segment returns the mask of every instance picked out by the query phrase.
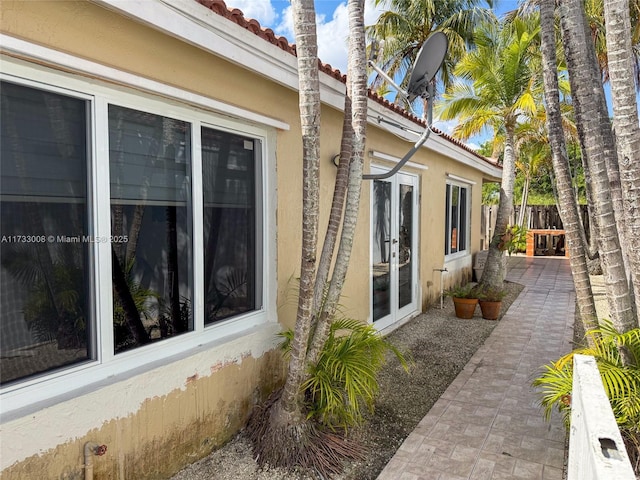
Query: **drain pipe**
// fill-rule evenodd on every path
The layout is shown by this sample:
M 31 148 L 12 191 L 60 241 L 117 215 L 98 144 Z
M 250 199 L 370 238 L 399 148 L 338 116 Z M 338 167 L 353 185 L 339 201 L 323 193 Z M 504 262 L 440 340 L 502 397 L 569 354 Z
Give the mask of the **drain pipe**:
M 440 272 L 440 309 L 444 309 L 443 302 L 443 285 L 442 276 L 443 272 L 448 272 L 448 270 L 445 266 L 445 268 L 437 269 L 432 270 L 435 272 L 436 271 Z
M 99 445 L 94 442 L 87 442 L 84 446 L 84 460 L 85 480 L 93 480 L 93 455 L 101 456 L 105 454 L 107 450 L 107 446 L 103 444 L 104 445 Z

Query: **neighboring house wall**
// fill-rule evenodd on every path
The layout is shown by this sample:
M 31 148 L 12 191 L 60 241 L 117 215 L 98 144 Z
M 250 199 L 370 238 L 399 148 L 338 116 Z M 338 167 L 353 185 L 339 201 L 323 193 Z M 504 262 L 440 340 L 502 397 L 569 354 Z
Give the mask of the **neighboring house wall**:
M 110 237 L 119 205 L 132 206 L 126 195 L 114 200 L 114 192 L 136 177 L 127 170 L 115 184 L 113 143 L 118 142 L 116 119 L 162 123 L 162 135 L 185 136 L 190 156 L 185 163 L 184 152 L 172 152 L 172 169 L 161 178 L 181 179 L 195 198 L 167 200 L 160 192 L 155 200 L 163 210 L 148 209 L 163 221 L 172 209 L 187 205 L 187 217 L 195 219 L 190 235 L 178 236 L 174 248 L 186 252 L 180 262 L 190 280 L 181 283 L 193 314 L 185 333 L 143 346 L 119 345 L 113 327 L 111 250 L 109 243 L 91 244 L 86 289 L 93 347 L 84 344 L 78 364 L 5 383 L 2 388 L 0 472 L 8 480 L 29 478 L 82 479 L 83 445 L 87 440 L 107 444 L 108 454 L 93 461 L 96 479 L 164 478 L 225 442 L 244 425 L 252 407 L 283 382 L 285 366 L 277 347 L 277 332 L 294 324 L 300 244 L 301 204 L 301 145 L 297 94 L 291 81 L 296 62 L 291 54 L 193 2 L 121 2 L 113 8 L 141 8 L 149 18 L 138 22 L 103 7 L 110 2 L 1 2 L 0 70 L 2 80 L 30 91 L 46 91 L 64 98 L 78 98 L 87 108 L 88 195 L 67 205 L 87 205 L 90 235 Z M 447 267 L 446 285 L 470 277 L 472 252 L 478 251 L 482 178 L 495 178 L 499 170 L 448 139 L 434 135 L 405 170 L 416 183 L 418 232 L 411 256 L 416 260 L 415 308 L 393 325 L 435 301 L 440 292 L 440 268 Z M 208 146 L 206 132 L 243 142 L 246 156 L 257 163 L 255 211 L 255 300 L 234 316 L 205 325 L 209 313 L 203 278 L 207 267 L 202 217 L 218 203 L 216 187 L 207 187 L 201 168 L 218 147 Z M 372 322 L 371 303 L 371 181 L 365 181 L 351 264 L 342 302 L 348 316 Z M 321 146 L 322 231 L 326 225 L 335 172 L 331 159 L 340 151 L 343 82 L 322 72 L 323 96 Z M 390 168 L 415 139 L 373 123 L 369 127 L 365 172 L 374 165 Z M 445 255 L 446 182 L 467 188 L 466 239 L 460 251 Z M 146 24 L 168 20 L 193 22 L 185 34 L 203 35 L 185 41 Z M 2 285 L 12 282 L 11 293 L 24 306 L 24 288 L 3 264 Z M 371 100 L 372 112 L 404 124 L 412 122 L 389 107 Z M 8 354 L 26 357 L 29 352 L 7 342 L 3 334 L 3 376 Z M 139 275 L 143 278 L 166 260 L 149 246 L 151 265 Z M 167 17 L 173 6 L 193 12 L 198 21 Z M 221 25 L 226 33 L 203 47 L 196 44 Z M 27 336 L 22 305 L 11 314 L 23 330 L 13 336 Z M 270 70 L 260 74 L 250 68 L 262 61 Z M 253 50 L 233 47 L 241 41 L 256 43 Z M 226 203 L 244 207 L 247 202 L 239 197 Z M 151 230 L 160 244 L 167 232 Z M 5 313 L 9 289 L 3 291 L 3 317 Z M 236 56 L 233 63 L 221 55 Z M 3 206 L 3 218 L 11 211 Z

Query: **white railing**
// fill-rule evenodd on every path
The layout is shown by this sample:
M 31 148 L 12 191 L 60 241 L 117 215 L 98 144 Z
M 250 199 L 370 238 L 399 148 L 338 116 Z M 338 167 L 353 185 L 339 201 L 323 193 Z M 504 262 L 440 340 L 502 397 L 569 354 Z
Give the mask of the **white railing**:
M 619 430 L 604 389 L 594 357 L 574 354 L 572 403 L 567 480 L 636 480 Z

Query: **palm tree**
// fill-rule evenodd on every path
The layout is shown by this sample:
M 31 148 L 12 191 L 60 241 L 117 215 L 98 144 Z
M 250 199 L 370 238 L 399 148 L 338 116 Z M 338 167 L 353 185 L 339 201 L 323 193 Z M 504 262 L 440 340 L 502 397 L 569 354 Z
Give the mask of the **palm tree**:
M 605 26 L 605 5 L 609 0 L 583 0 L 585 18 L 589 34 L 594 44 L 597 62 L 603 84 L 610 80 L 609 70 L 609 54 L 607 44 Z M 630 20 L 629 28 L 627 31 L 630 36 L 632 47 L 631 61 L 632 65 L 630 71 L 638 83 L 636 88 L 640 88 L 640 0 L 631 0 L 627 2 L 628 13 Z M 516 16 L 520 16 L 536 10 L 541 0 L 523 0 L 518 8 L 505 14 L 505 18 L 511 19 Z M 558 54 L 563 54 L 559 49 Z
M 351 121 L 342 134 L 351 136 L 351 154 L 348 162 L 349 168 L 345 209 L 339 246 L 331 280 L 328 286 L 326 299 L 322 304 L 320 312 L 316 311 L 317 321 L 309 353 L 308 360 L 312 365 L 317 363 L 324 345 L 329 335 L 329 327 L 334 318 L 346 276 L 353 244 L 361 194 L 365 147 L 368 104 L 366 45 L 364 22 L 364 0 L 349 0 L 349 48 L 347 74 L 347 100 L 350 104 Z M 315 304 L 317 310 L 320 305 Z
M 513 194 L 515 171 L 515 133 L 518 122 L 537 111 L 533 87 L 534 82 L 531 61 L 535 54 L 534 44 L 537 40 L 539 28 L 516 18 L 510 25 L 501 24 L 496 21 L 483 23 L 474 33 L 476 48 L 465 55 L 453 72 L 461 78 L 445 93 L 439 113 L 440 118 L 445 120 L 456 119 L 460 122 L 453 133 L 457 138 L 466 139 L 489 127 L 495 132 L 504 131 L 504 149 L 502 182 L 499 205 L 494 235 L 491 241 L 486 264 L 480 284 L 501 289 L 505 273 L 503 252 L 499 248 L 501 238 L 506 231 L 513 208 Z
M 596 50 L 596 55 L 602 76 L 603 82 L 610 81 L 611 55 L 610 55 L 612 46 L 611 41 L 608 37 L 610 28 L 606 19 L 607 8 L 611 9 L 610 0 L 585 0 L 584 5 L 586 18 Z M 628 73 L 637 80 L 640 80 L 640 1 L 636 0 L 628 0 L 624 2 L 626 11 L 626 16 L 629 20 L 627 26 L 628 30 L 624 33 L 627 35 L 632 47 L 629 65 L 630 69 Z M 617 2 L 619 6 L 614 6 L 615 9 L 622 7 L 621 2 Z
M 382 13 L 376 24 L 367 28 L 367 35 L 381 44 L 380 61 L 382 69 L 393 78 L 399 78 L 399 85 L 406 85 L 413 64 L 419 50 L 430 34 L 436 31 L 444 32 L 448 40 L 448 49 L 447 56 L 438 74 L 444 86 L 450 85 L 453 78 L 452 72 L 457 62 L 465 53 L 468 47 L 473 44 L 473 30 L 480 22 L 496 18 L 490 8 L 479 7 L 483 0 L 449 0 L 445 1 L 427 0 L 375 0 L 375 5 L 384 4 L 390 9 Z M 378 75 L 373 83 L 373 88 L 378 88 L 385 81 Z M 484 0 L 488 7 L 493 7 L 493 0 Z
M 553 166 L 556 178 L 558 193 L 558 206 L 565 230 L 566 246 L 569 252 L 570 262 L 580 317 L 585 331 L 589 331 L 597 326 L 597 315 L 587 265 L 582 223 L 579 216 L 571 178 L 560 107 L 559 84 L 557 74 L 556 44 L 554 20 L 555 0 L 540 0 L 541 45 L 546 114 L 546 122 L 549 142 L 551 149 Z
M 634 315 L 627 280 L 619 232 L 616 224 L 615 209 L 620 214 L 622 209 L 614 206 L 612 195 L 618 185 L 612 182 L 611 173 L 618 167 L 612 131 L 603 90 L 594 86 L 601 85 L 600 76 L 593 43 L 589 37 L 584 11 L 583 1 L 577 0 L 563 0 L 560 4 L 560 13 L 564 48 L 576 113 L 576 119 L 585 147 L 585 153 L 596 205 L 594 218 L 598 229 L 598 248 L 605 272 L 605 282 L 612 320 L 617 330 L 623 333 L 638 326 L 638 322 Z
M 314 0 L 292 0 L 298 62 L 300 108 L 303 154 L 302 249 L 296 325 L 288 344 L 289 370 L 282 390 L 275 393 L 265 406 L 255 410 L 247 429 L 256 456 L 260 463 L 286 467 L 299 466 L 311 468 L 323 475 L 329 476 L 339 470 L 344 457 L 358 457 L 359 453 L 347 439 L 326 431 L 314 421 L 305 397 L 311 370 L 320 367 L 319 362 L 330 334 L 351 253 L 361 190 L 368 101 L 364 23 L 364 0 L 348 0 L 348 9 L 350 30 L 347 87 L 340 168 L 329 225 L 319 267 L 316 272 L 316 256 L 318 244 L 319 190 L 319 151 L 320 103 Z M 334 246 L 340 228 L 341 236 L 331 279 L 328 278 Z
M 640 205 L 640 130 L 635 92 L 634 63 L 634 55 L 629 7 L 629 0 L 610 0 L 605 3 L 606 36 L 608 48 L 608 70 L 613 102 L 613 120 L 616 136 L 619 164 L 621 174 L 624 212 L 624 221 L 626 228 L 627 253 L 636 304 L 636 310 L 640 312 L 640 217 L 637 213 Z

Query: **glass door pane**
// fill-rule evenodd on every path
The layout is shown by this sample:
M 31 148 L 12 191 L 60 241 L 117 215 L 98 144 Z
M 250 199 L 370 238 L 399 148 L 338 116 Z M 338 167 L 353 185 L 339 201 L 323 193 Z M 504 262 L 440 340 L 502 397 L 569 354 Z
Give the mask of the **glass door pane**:
M 391 266 L 390 262 L 391 254 L 391 182 L 375 180 L 373 186 L 372 231 L 372 250 L 373 320 L 375 321 L 386 316 L 391 313 L 391 296 L 390 292 L 391 284 Z
M 406 306 L 412 302 L 413 282 L 413 222 L 413 186 L 400 183 L 399 188 L 398 217 L 399 232 L 398 239 L 399 244 L 398 259 L 398 294 L 399 308 Z

